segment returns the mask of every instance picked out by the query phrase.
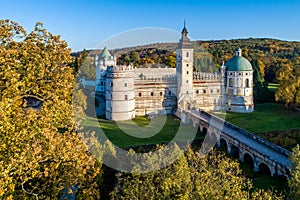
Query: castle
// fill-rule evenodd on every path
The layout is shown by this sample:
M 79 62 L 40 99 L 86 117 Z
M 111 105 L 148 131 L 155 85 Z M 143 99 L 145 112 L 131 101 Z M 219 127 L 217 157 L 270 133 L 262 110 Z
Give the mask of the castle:
M 155 114 L 173 114 L 176 109 L 184 109 L 188 110 L 195 109 L 199 109 L 209 111 L 218 111 L 241 112 L 245 113 L 254 111 L 253 96 L 253 70 L 249 61 L 243 57 L 241 49 L 237 48 L 234 56 L 221 66 L 220 71 L 213 73 L 194 72 L 193 46 L 188 36 L 188 31 L 184 25 L 176 53 L 176 68 L 135 68 L 131 66 L 117 66 L 115 56 L 111 55 L 106 47 L 100 56 L 95 56 L 96 74 L 96 93 L 102 93 L 105 97 L 106 118 L 117 121 L 133 119 L 136 116 L 141 116 Z

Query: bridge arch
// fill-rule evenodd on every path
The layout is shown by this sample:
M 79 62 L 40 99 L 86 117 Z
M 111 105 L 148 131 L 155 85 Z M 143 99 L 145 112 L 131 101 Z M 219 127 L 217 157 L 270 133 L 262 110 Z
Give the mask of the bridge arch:
M 231 145 L 231 149 L 230 153 L 234 158 L 238 158 L 239 160 L 239 155 L 240 151 L 239 147 L 233 144 Z
M 267 176 L 271 176 L 271 171 L 267 164 L 266 164 L 262 162 L 261 162 L 258 167 L 258 172 L 262 174 Z
M 245 153 L 243 157 L 244 163 L 248 164 L 251 168 L 254 168 L 254 160 L 252 156 L 248 153 Z
M 205 138 L 209 143 L 212 142 L 217 143 L 218 147 L 227 147 L 227 152 L 242 162 L 245 162 L 253 166 L 254 170 L 265 174 L 266 175 L 282 175 L 289 178 L 289 170 L 287 170 L 291 164 L 290 160 L 288 159 L 289 151 L 278 147 L 271 143 L 255 136 L 248 132 L 236 126 L 214 116 L 204 111 L 200 111 L 200 113 L 193 112 L 188 110 L 181 109 L 177 109 L 175 113 L 181 120 L 185 124 L 193 124 L 193 127 L 201 131 L 201 136 L 210 136 Z M 259 151 L 260 148 L 267 148 L 271 150 L 263 153 Z M 216 126 L 209 126 L 212 119 L 216 124 Z M 284 158 L 280 160 L 276 160 L 277 154 Z M 256 145 L 247 146 L 250 144 L 258 144 Z M 246 141 L 250 141 L 252 143 L 244 142 Z M 216 141 L 212 141 L 216 138 Z
M 207 133 L 208 129 L 205 127 L 202 128 L 202 132 L 205 136 Z
M 197 134 L 201 134 L 201 127 L 199 123 L 197 122 L 195 123 L 195 127 L 197 130 Z
M 220 148 L 227 150 L 226 151 L 227 153 L 228 148 L 227 141 L 223 138 L 221 138 L 220 141 Z

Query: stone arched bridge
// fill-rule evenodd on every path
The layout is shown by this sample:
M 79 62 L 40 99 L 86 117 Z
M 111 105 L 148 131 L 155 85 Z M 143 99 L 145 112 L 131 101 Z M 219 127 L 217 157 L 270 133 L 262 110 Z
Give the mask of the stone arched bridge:
M 200 129 L 205 134 L 209 134 L 209 140 L 215 143 L 212 144 L 226 149 L 228 153 L 238 158 L 241 162 L 245 162 L 249 164 L 253 167 L 254 171 L 258 171 L 273 176 L 281 176 L 289 177 L 289 173 L 292 166 L 292 163 L 289 158 L 290 152 L 287 150 L 264 139 L 219 118 L 203 111 L 189 110 L 182 110 L 178 109 L 175 114 L 186 124 L 191 123 L 196 128 Z

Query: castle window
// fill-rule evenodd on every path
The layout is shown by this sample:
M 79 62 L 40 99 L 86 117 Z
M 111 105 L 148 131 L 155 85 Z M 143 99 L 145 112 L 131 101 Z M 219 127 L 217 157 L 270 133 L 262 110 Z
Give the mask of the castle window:
M 187 67 L 189 67 L 189 64 L 186 64 Z
M 239 75 L 242 75 L 240 72 Z
M 186 83 L 188 83 L 188 80 L 186 80 Z
M 248 75 L 248 73 L 245 74 Z
M 103 86 L 103 82 L 101 80 L 100 85 Z
M 160 92 L 160 96 L 163 96 L 163 92 Z
M 189 71 L 185 72 L 188 74 L 189 74 Z
M 170 90 L 168 93 L 170 97 L 172 93 L 171 92 Z
M 189 94 L 188 90 L 187 92 L 186 90 L 186 94 Z
M 203 90 L 203 93 L 206 94 L 206 90 Z
M 233 73 L 230 73 L 230 75 L 233 75 Z
M 139 97 L 143 96 L 142 95 L 142 93 L 139 93 Z
M 230 78 L 229 81 L 229 87 L 233 87 L 234 83 L 233 78 Z
M 110 97 L 111 101 L 113 99 L 112 95 L 111 93 Z
M 128 96 L 126 94 L 124 97 L 125 100 L 128 100 Z
M 199 90 L 196 90 L 196 94 L 199 94 Z
M 186 57 L 189 57 L 189 52 L 186 52 Z
M 213 92 L 213 90 L 210 90 L 211 95 Z
M 221 90 L 217 89 L 217 93 L 221 92 L 219 91 Z
M 154 92 L 151 92 L 151 96 L 154 96 Z
M 127 87 L 127 83 L 124 83 L 124 87 Z
M 110 86 L 113 87 L 113 82 L 112 83 L 111 81 Z
M 245 82 L 246 87 L 250 87 L 249 80 L 250 79 L 246 79 Z

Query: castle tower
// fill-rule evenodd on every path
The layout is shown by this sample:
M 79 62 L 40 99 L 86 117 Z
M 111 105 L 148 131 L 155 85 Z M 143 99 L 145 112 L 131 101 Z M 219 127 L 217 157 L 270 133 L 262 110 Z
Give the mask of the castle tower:
M 96 73 L 96 91 L 99 92 L 104 92 L 104 79 L 103 77 L 104 73 L 108 66 L 116 66 L 116 57 L 110 54 L 110 53 L 107 48 L 108 47 L 105 47 L 102 52 L 100 56 L 98 58 L 98 55 L 95 55 L 95 59 Z
M 193 47 L 188 36 L 188 31 L 187 31 L 185 23 L 184 22 L 184 27 L 182 31 L 182 36 L 180 40 L 178 45 L 178 49 L 176 51 L 176 63 L 177 85 L 177 96 L 178 100 L 177 104 L 178 108 L 183 109 L 191 109 L 193 106 L 193 51 Z
M 133 66 L 111 66 L 107 68 L 106 73 L 106 118 L 117 121 L 127 120 L 135 118 L 135 94 L 134 77 Z
M 227 111 L 234 112 L 238 112 L 245 113 L 254 111 L 253 96 L 253 69 L 251 63 L 247 59 L 242 56 L 242 50 L 239 48 L 235 48 L 235 56 L 228 60 L 225 65 L 226 75 L 226 87 Z

